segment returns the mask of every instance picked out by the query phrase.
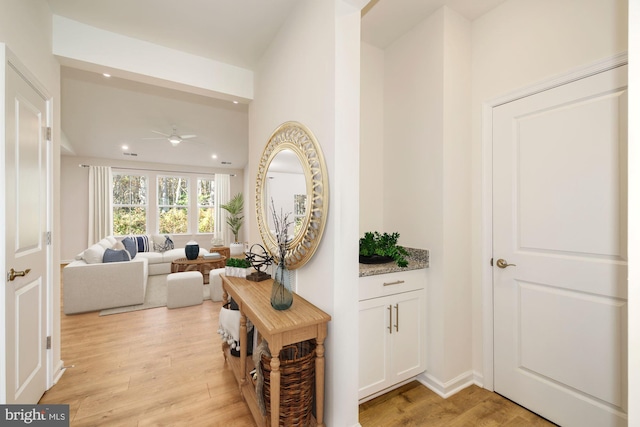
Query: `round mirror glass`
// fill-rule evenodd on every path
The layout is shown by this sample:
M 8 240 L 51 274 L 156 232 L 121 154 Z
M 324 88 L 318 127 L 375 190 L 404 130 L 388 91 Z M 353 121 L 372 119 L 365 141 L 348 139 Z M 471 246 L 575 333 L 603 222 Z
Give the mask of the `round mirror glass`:
M 285 257 L 285 265 L 290 269 L 298 268 L 306 263 L 317 249 L 325 226 L 328 209 L 328 187 L 326 167 L 318 143 L 307 128 L 297 122 L 287 122 L 280 126 L 271 136 L 266 146 L 259 164 L 256 185 L 256 210 L 258 227 L 265 247 L 279 262 L 280 256 L 275 230 L 274 212 L 279 219 L 287 216 L 287 251 Z
M 289 149 L 285 147 L 274 155 L 268 167 L 264 194 L 268 203 L 268 210 L 267 221 L 271 234 L 275 237 L 275 226 L 272 212 L 274 211 L 281 217 L 288 214 L 291 225 L 288 231 L 288 241 L 292 242 L 302 231 L 306 222 L 308 212 L 307 207 L 307 182 L 300 158 L 293 149 Z

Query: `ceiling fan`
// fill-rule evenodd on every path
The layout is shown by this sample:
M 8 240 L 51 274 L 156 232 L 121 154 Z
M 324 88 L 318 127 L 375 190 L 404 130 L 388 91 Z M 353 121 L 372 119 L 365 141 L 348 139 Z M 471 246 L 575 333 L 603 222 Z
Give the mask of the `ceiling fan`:
M 154 130 L 150 131 L 163 136 L 165 138 L 143 138 L 146 139 L 167 139 L 174 147 L 181 143 L 184 140 L 194 138 L 198 135 L 179 135 L 177 132 L 177 127 L 174 125 L 172 129 L 172 133 L 168 134 Z

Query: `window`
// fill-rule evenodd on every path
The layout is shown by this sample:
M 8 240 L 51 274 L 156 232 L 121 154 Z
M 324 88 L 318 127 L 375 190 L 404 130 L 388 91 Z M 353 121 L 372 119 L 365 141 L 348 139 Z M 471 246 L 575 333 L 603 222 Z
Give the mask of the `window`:
M 215 230 L 214 226 L 215 214 L 215 181 L 211 179 L 199 178 L 197 188 L 198 194 L 197 198 L 198 216 L 198 233 L 213 233 Z
M 301 229 L 304 221 L 306 217 L 306 212 L 307 208 L 306 204 L 307 200 L 307 194 L 294 194 L 294 230 L 293 235 L 296 236 Z
M 113 235 L 145 234 L 147 226 L 147 177 L 139 175 L 127 175 L 114 173 L 113 178 Z
M 184 177 L 168 176 L 159 176 L 157 180 L 158 184 L 157 198 L 158 202 L 158 232 L 161 234 L 184 234 L 188 232 L 189 196 L 188 187 L 189 189 L 188 179 Z

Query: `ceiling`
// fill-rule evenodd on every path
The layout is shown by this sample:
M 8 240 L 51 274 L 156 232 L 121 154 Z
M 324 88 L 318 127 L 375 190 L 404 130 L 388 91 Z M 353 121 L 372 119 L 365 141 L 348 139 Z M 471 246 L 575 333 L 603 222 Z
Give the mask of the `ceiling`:
M 61 75 L 62 129 L 70 149 L 62 153 L 81 156 L 210 167 L 245 168 L 248 146 L 248 106 L 116 78 L 109 79 L 91 72 L 62 67 Z M 244 68 L 253 69 L 298 0 L 182 0 L 178 3 L 174 0 L 48 0 L 52 13 L 102 29 Z M 400 36 L 445 4 L 471 21 L 506 0 L 372 0 L 363 11 L 362 26 L 362 40 L 384 49 Z M 149 140 L 144 138 L 160 136 L 151 131 L 171 133 L 172 126 L 177 126 L 178 134 L 194 134 L 198 136 L 173 147 L 167 140 Z M 123 151 L 124 143 L 130 148 Z

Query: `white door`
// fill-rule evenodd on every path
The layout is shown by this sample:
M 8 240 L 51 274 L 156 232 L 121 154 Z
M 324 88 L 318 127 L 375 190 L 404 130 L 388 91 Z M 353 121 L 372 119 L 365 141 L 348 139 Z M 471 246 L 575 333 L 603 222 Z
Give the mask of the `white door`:
M 6 65 L 5 118 L 5 264 L 6 270 L 4 295 L 5 313 L 4 324 L 5 340 L 4 344 L 5 396 L 6 403 L 36 404 L 46 389 L 47 363 L 47 264 L 48 249 L 46 236 L 48 204 L 47 195 L 48 160 L 47 123 L 47 100 L 7 61 Z
M 597 427 L 626 425 L 627 248 L 626 188 L 627 70 L 624 66 L 493 108 L 493 169 L 494 385 L 495 391 L 562 426 Z M 499 258 L 511 265 L 502 268 L 496 265 Z

